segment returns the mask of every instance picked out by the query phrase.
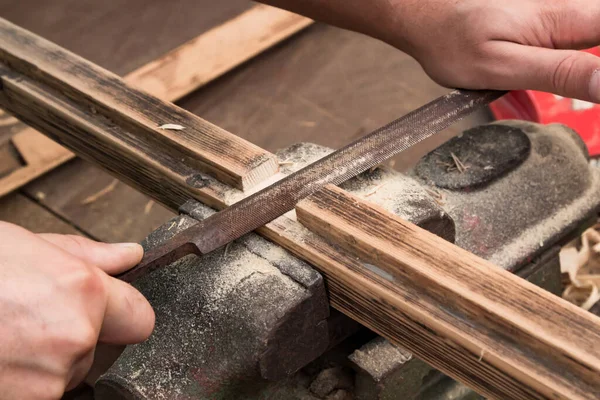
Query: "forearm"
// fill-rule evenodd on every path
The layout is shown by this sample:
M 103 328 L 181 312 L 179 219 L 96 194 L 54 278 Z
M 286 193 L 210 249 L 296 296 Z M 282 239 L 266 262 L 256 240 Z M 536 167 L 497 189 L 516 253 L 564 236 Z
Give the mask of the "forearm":
M 407 30 L 405 26 L 409 20 L 402 20 L 398 17 L 405 13 L 406 9 L 418 7 L 416 0 L 405 0 L 401 1 L 395 0 L 257 0 L 263 3 L 281 8 L 333 25 L 358 32 L 381 39 L 397 47 L 404 49 L 409 46 L 408 39 L 404 40 L 400 33 Z

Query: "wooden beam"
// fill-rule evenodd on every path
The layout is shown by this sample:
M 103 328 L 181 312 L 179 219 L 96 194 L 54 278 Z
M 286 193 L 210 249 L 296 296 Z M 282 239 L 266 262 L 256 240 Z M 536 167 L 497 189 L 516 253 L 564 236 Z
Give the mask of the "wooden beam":
M 600 319 L 514 275 L 376 206 L 333 186 L 328 187 L 300 203 L 296 208 L 298 220 L 311 230 L 361 259 L 366 265 L 341 266 L 337 264 L 320 263 L 319 268 L 326 278 L 333 306 L 392 341 L 406 348 L 428 363 L 491 398 L 512 399 L 546 398 L 559 399 L 600 399 Z
M 312 21 L 306 18 L 268 6 L 256 5 L 239 16 L 206 32 L 159 58 L 126 75 L 125 81 L 166 101 L 175 101 L 230 70 L 279 42 L 310 25 Z M 17 144 L 27 144 L 21 155 L 28 161 L 27 165 L 0 179 L 0 197 L 12 191 L 69 160 L 75 156 L 72 152 L 47 138 L 32 128 L 26 128 L 12 136 L 16 147 L 21 150 Z
M 146 93 L 125 85 L 121 78 L 78 56 L 5 20 L 0 20 L 0 62 L 14 72 L 31 79 L 64 97 L 65 101 L 74 102 L 87 109 L 88 114 L 98 114 L 105 119 L 105 123 L 113 124 L 152 140 L 160 147 L 167 147 L 186 156 L 192 165 L 213 175 L 220 180 L 240 189 L 249 188 L 275 173 L 279 169 L 275 157 L 262 149 L 172 104 L 162 102 Z M 11 102 L 27 108 L 28 99 L 22 98 Z M 176 130 L 160 128 L 163 126 L 180 127 Z M 49 121 L 54 124 L 60 121 Z

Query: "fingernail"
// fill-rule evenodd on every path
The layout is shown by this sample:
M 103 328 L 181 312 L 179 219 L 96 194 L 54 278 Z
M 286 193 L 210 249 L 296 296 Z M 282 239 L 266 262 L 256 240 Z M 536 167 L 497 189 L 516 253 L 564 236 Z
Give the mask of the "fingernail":
M 600 103 L 600 69 L 599 69 L 593 72 L 590 82 L 590 94 L 592 101 L 596 103 Z

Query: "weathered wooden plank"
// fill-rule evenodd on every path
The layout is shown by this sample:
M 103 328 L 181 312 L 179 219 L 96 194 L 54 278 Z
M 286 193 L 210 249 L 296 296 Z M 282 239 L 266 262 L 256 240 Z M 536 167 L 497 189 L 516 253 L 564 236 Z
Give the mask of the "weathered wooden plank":
M 513 399 L 540 398 L 567 399 L 595 399 L 600 397 L 600 319 L 506 271 L 432 234 L 334 186 L 330 186 L 303 201 L 296 208 L 298 220 L 312 231 L 335 243 L 372 266 L 350 266 L 342 268 L 326 263 L 319 265 L 333 291 L 332 302 L 335 307 L 394 342 L 405 347 L 430 364 L 492 398 Z
M 16 224 L 36 233 L 51 233 L 68 234 L 86 236 L 83 232 L 57 217 L 29 198 L 19 193 L 15 193 L 0 199 L 0 221 L 10 222 Z
M 230 70 L 250 58 L 308 25 L 311 21 L 305 18 L 274 8 L 258 5 L 236 17 L 194 38 L 188 42 L 126 75 L 124 80 L 166 101 L 175 101 Z M 31 157 L 27 165 L 22 167 L 0 181 L 0 197 L 10 192 L 74 157 L 73 153 L 54 143 L 50 143 L 32 128 L 26 128 L 14 136 L 16 141 L 30 143 L 29 149 L 35 155 L 41 152 L 47 155 L 41 158 Z M 105 64 L 118 71 L 124 69 L 114 62 L 121 59 L 114 56 L 114 50 Z M 202 24 L 213 21 L 203 13 Z M 133 54 L 128 54 L 127 65 L 135 58 Z M 84 52 L 91 47 L 87 45 L 76 49 Z M 90 53 L 94 58 L 98 58 L 98 54 Z M 222 51 L 223 47 L 227 47 L 229 51 Z M 210 6 L 211 13 L 216 8 Z M 144 6 L 144 12 L 148 12 L 148 8 Z M 31 8 L 39 9 L 39 5 Z
M 162 57 L 129 74 L 126 79 L 128 83 L 141 88 L 162 99 L 170 101 L 174 98 L 180 98 L 235 67 L 308 26 L 312 24 L 311 20 L 283 10 L 263 5 L 257 5 L 249 10 L 171 51 L 168 56 Z
M 0 178 L 11 173 L 22 165 L 18 152 L 14 148 L 10 142 L 0 146 Z
M 247 0 L 228 0 L 220 3 L 210 0 L 121 0 L 99 1 L 63 0 L 19 0 L 16 8 L 14 0 L 0 0 L 0 15 L 11 22 L 53 42 L 114 73 L 123 76 L 155 60 L 179 46 L 243 13 L 253 7 L 254 3 Z
M 98 240 L 109 242 L 139 242 L 166 221 L 176 215 L 151 199 L 101 170 L 81 159 L 77 159 L 55 169 L 51 174 L 45 175 L 22 189 L 28 195 L 64 219 L 72 222 Z
M 171 104 L 162 102 L 148 94 L 124 85 L 122 80 L 115 75 L 35 35 L 4 20 L 0 20 L 0 61 L 14 73 L 13 78 L 26 77 L 37 84 L 46 86 L 46 96 L 51 92 L 67 101 L 76 102 L 85 113 L 104 119 L 105 124 L 115 124 L 124 128 L 126 132 L 137 132 L 159 147 L 166 147 L 187 157 L 187 162 L 194 167 L 210 173 L 219 179 L 241 189 L 249 188 L 276 172 L 279 166 L 272 155 L 256 146 Z M 163 124 L 182 126 L 181 130 L 162 129 Z M 10 99 L 10 105 L 16 104 L 16 100 Z M 24 106 L 30 100 L 21 99 Z M 19 95 L 17 91 L 12 91 L 13 96 Z
M 209 175 L 200 175 L 189 156 L 180 153 L 165 145 L 154 137 L 145 135 L 144 131 L 127 129 L 98 114 L 93 114 L 87 105 L 64 98 L 55 92 L 24 76 L 7 69 L 0 64 L 0 75 L 4 89 L 0 91 L 0 105 L 8 108 L 28 124 L 39 129 L 44 129 L 44 133 L 68 147 L 75 150 L 85 158 L 96 160 L 109 171 L 119 170 L 132 177 L 125 182 L 135 185 L 135 180 L 142 180 L 146 193 L 156 193 L 159 201 L 175 209 L 193 192 L 201 196 L 204 192 L 203 177 Z

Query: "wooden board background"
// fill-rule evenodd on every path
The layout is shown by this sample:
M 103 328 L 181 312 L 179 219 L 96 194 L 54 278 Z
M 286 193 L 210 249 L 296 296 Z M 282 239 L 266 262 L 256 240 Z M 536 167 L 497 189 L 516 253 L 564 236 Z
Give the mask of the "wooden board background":
M 191 111 L 271 151 L 302 141 L 310 141 L 333 147 L 338 147 L 415 108 L 446 91 L 430 81 L 414 61 L 400 52 L 378 41 L 356 34 L 318 24 L 184 99 L 180 104 Z M 250 3 L 239 0 L 217 3 L 200 0 L 159 1 L 121 0 L 107 3 L 69 0 L 46 2 L 42 0 L 22 0 L 17 8 L 8 0 L 0 0 L 0 15 L 120 74 L 125 73 L 249 7 Z M 30 184 L 13 196 L 24 196 L 59 220 L 94 238 L 107 241 L 138 241 L 173 214 L 121 183 L 113 184 L 113 178 L 80 160 L 75 160 Z M 453 128 L 446 136 L 487 119 L 482 113 Z M 27 217 L 17 209 L 1 216 L 13 222 L 25 224 Z M 84 201 L 96 195 L 95 202 Z M 43 230 L 53 230 L 47 224 Z

